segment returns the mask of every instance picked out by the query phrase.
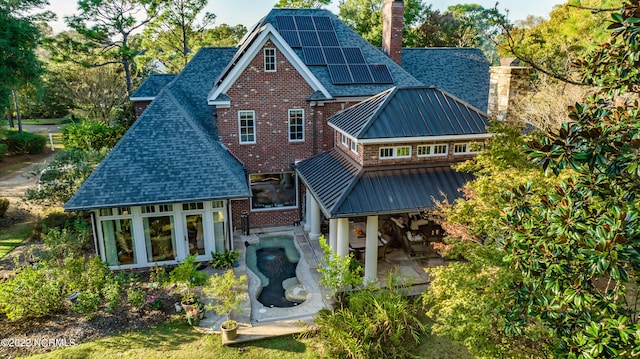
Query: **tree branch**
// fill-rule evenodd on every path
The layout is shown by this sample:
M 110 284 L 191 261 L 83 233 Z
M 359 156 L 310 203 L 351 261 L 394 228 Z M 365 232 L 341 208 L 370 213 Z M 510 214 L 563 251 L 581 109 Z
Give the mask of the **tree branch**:
M 591 11 L 592 13 L 609 12 L 618 11 L 621 9 L 619 8 L 599 8 L 587 7 L 579 5 L 567 4 L 567 6 L 572 7 L 578 9 Z

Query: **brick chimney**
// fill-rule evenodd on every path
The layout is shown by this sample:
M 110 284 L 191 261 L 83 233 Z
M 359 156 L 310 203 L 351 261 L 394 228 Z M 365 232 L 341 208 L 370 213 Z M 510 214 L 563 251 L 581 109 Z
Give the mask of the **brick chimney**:
M 404 13 L 404 4 L 403 0 L 384 0 L 382 8 L 383 21 L 382 42 L 382 51 L 398 64 L 401 65 L 402 55 L 402 42 Z

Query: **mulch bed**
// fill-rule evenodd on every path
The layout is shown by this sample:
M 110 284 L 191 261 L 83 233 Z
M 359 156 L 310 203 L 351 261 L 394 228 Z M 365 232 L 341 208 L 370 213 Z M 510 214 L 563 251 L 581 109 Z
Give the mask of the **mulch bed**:
M 176 314 L 174 303 L 180 300 L 178 295 L 168 294 L 164 289 L 153 289 L 146 293 L 150 295 L 155 295 L 163 299 L 163 310 L 144 309 L 135 311 L 126 301 L 126 297 L 122 297 L 120 306 L 112 313 L 106 313 L 103 309 L 90 321 L 83 316 L 73 311 L 70 301 L 64 311 L 54 316 L 37 320 L 22 320 L 11 322 L 4 315 L 0 315 L 0 337 L 3 341 L 0 347 L 0 358 L 10 358 L 47 352 L 65 347 L 93 341 L 125 331 L 149 328 L 168 321 Z M 17 339 L 12 342 L 4 340 Z

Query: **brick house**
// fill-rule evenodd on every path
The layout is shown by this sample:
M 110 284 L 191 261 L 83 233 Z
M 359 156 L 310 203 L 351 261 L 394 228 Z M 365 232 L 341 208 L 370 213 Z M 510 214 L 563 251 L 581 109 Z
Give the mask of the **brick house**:
M 325 179 L 320 182 L 308 173 L 325 158 L 348 158 L 353 171 L 385 167 L 390 170 L 404 167 L 436 167 L 447 169 L 449 164 L 472 155 L 470 143 L 488 138 L 485 127 L 489 88 L 489 64 L 478 49 L 405 49 L 401 48 L 403 2 L 386 0 L 383 8 L 385 29 L 383 49 L 373 47 L 329 11 L 318 9 L 274 9 L 255 25 L 237 47 L 202 48 L 178 75 L 151 75 L 131 97 L 140 117 L 66 205 L 65 210 L 89 210 L 93 215 L 97 249 L 110 268 L 121 269 L 176 263 L 189 254 L 198 254 L 198 260 L 208 260 L 211 252 L 232 248 L 232 232 L 239 227 L 243 214 L 248 214 L 252 228 L 289 225 L 305 220 L 312 237 L 319 236 L 320 215 L 333 219 L 350 214 L 333 214 L 320 194 L 323 187 L 336 192 Z M 370 120 L 357 111 L 372 104 L 388 106 L 387 114 L 412 107 L 417 111 L 437 110 L 442 115 L 439 129 L 433 130 L 426 121 L 403 135 L 380 132 L 369 138 L 361 137 L 351 124 L 357 123 L 362 126 Z M 449 170 L 440 173 L 451 196 L 466 178 Z M 423 116 L 417 112 L 403 116 L 390 115 L 371 123 L 388 124 Z M 415 100 L 422 95 L 436 102 L 415 107 L 396 102 L 403 99 Z M 424 209 L 424 201 L 401 211 Z M 428 195 L 438 192 L 434 186 Z M 410 157 L 405 154 L 408 142 Z

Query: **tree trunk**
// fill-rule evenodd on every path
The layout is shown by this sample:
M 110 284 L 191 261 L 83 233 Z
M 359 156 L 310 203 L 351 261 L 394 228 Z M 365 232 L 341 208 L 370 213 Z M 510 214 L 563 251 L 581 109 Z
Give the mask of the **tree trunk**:
M 127 95 L 127 99 L 131 92 L 132 89 L 131 72 L 129 59 L 123 57 L 122 62 L 124 68 L 126 81 Z
M 20 110 L 19 102 L 19 98 L 17 92 L 14 87 L 12 90 L 15 106 L 16 111 L 16 115 L 18 126 L 18 132 L 21 133 L 22 131 L 22 126 Z

